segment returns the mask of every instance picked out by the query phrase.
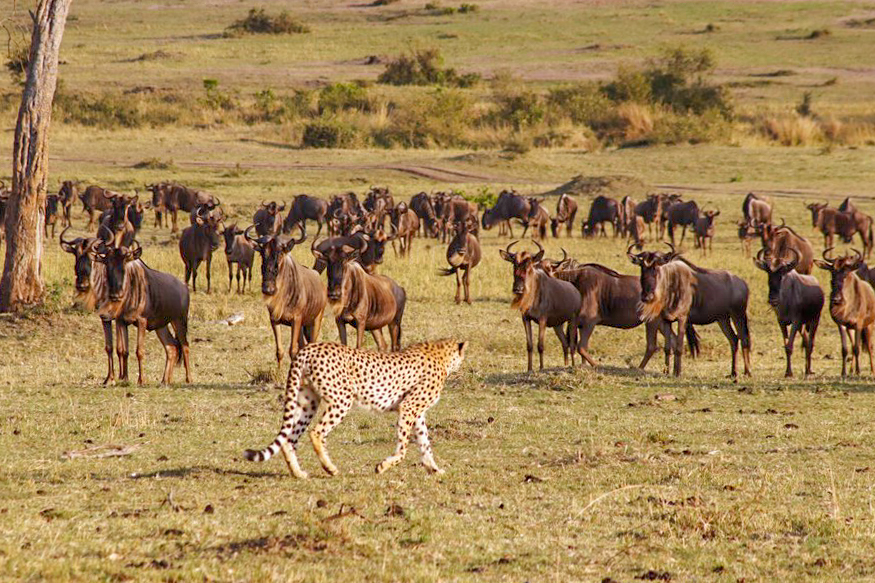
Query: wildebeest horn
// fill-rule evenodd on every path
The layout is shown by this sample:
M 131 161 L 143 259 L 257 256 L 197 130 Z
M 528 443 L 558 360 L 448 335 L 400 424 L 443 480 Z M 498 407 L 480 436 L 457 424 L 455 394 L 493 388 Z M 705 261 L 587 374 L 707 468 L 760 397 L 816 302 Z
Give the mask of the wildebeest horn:
M 221 202 L 219 198 L 217 196 L 213 196 L 213 208 L 220 206 L 221 206 Z
M 512 247 L 519 242 L 519 240 L 511 242 L 508 246 L 507 246 L 505 251 L 509 254 Z
M 59 239 L 59 243 L 62 245 L 66 244 L 68 245 L 72 245 L 74 241 L 66 241 L 64 238 L 64 233 L 71 228 L 68 224 L 68 226 L 64 228 L 60 234 Z
M 863 256 L 862 255 L 857 249 L 852 249 L 852 250 L 855 254 L 860 262 L 861 261 L 863 260 Z
M 276 210 L 279 212 L 283 212 L 286 207 L 286 203 L 284 202 L 282 202 L 282 205 Z
M 97 237 L 100 238 L 100 234 L 101 230 L 106 230 L 106 231 L 109 235 L 109 239 L 106 240 L 108 241 L 112 241 L 114 237 L 114 234 L 111 229 L 108 228 L 105 224 L 101 224 L 98 230 Z
M 633 256 L 632 251 L 632 249 L 637 245 L 634 243 L 630 245 L 629 245 L 626 252 L 627 256 Z
M 251 230 L 255 228 L 254 224 L 247 227 L 244 231 L 244 237 L 249 241 L 253 243 L 257 243 L 257 240 L 252 238 L 249 234 Z
M 265 207 L 269 206 L 270 202 L 269 204 L 268 202 L 263 200 L 261 203 L 262 208 L 263 207 Z
M 782 217 L 781 221 L 782 221 L 780 226 L 778 227 L 780 228 L 784 228 L 786 225 L 785 219 Z
M 539 252 L 533 257 L 533 261 L 537 262 L 541 260 L 542 259 L 545 252 L 545 251 L 542 245 L 536 240 L 532 241 L 536 244 L 539 249 Z
M 560 247 L 561 250 L 563 254 L 563 257 L 562 262 L 566 261 L 568 259 L 568 255 L 567 252 L 564 248 Z
M 297 240 L 293 240 L 294 244 L 299 244 L 304 241 L 306 240 L 307 235 L 304 227 L 303 222 L 297 224 L 301 232 L 301 238 Z
M 673 244 L 669 242 L 664 243 L 671 249 L 670 253 L 672 256 L 677 255 L 677 252 Z
M 800 253 L 794 248 L 790 248 L 789 251 L 793 253 L 794 257 L 795 258 L 786 264 L 788 271 L 795 269 L 801 259 Z
M 822 253 L 822 256 L 824 260 L 828 263 L 833 264 L 835 261 L 835 259 L 831 259 L 827 256 L 833 249 L 833 247 L 830 247 L 825 249 Z

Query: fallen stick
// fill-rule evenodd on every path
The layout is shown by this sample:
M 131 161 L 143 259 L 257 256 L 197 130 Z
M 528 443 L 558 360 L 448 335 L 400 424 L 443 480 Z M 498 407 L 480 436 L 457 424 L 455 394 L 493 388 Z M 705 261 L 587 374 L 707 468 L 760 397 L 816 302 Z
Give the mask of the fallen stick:
M 140 447 L 140 444 L 129 445 L 128 446 L 107 444 L 90 447 L 82 450 L 75 450 L 67 451 L 62 454 L 62 459 L 91 458 L 101 458 L 126 456 L 130 455 Z

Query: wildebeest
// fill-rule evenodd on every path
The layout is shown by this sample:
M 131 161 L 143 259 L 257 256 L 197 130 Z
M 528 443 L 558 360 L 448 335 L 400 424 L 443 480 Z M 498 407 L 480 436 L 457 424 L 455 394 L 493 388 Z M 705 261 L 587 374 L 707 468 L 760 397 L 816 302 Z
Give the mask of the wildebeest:
M 591 263 L 574 265 L 564 268 L 564 261 L 554 266 L 553 275 L 557 278 L 572 283 L 580 293 L 582 300 L 578 320 L 577 350 L 581 357 L 592 366 L 597 365 L 588 352 L 589 340 L 597 325 L 623 329 L 633 329 L 643 322 L 636 310 L 641 297 L 641 285 L 638 277 L 620 274 L 602 265 Z M 657 349 L 657 333 L 660 329 L 660 322 L 652 321 L 645 324 L 646 351 L 638 367 L 643 370 Z M 667 358 L 671 343 L 666 340 L 665 349 Z
M 314 239 L 310 250 L 318 250 L 323 256 L 327 254 L 329 249 L 346 245 L 359 251 L 358 260 L 368 273 L 374 273 L 376 266 L 383 262 L 386 242 L 390 239 L 381 229 L 367 231 L 357 225 L 352 234 L 330 237 L 320 240 Z M 318 273 L 322 273 L 328 264 L 317 257 L 313 267 Z
M 539 328 L 538 337 L 539 370 L 543 370 L 543 356 L 546 327 L 552 328 L 562 344 L 565 365 L 569 366 L 569 357 L 573 368 L 574 360 L 575 336 L 581 303 L 580 293 L 574 285 L 551 276 L 541 268 L 540 263 L 544 255 L 544 248 L 536 241 L 539 251 L 535 256 L 526 251 L 511 253 L 510 249 L 519 241 L 513 241 L 505 250 L 499 250 L 501 257 L 513 265 L 513 308 L 518 309 L 521 314 L 526 333 L 527 349 L 527 371 L 532 372 L 533 339 L 532 334 L 532 322 L 536 322 Z M 567 323 L 564 333 L 561 327 Z
M 55 194 L 50 194 L 46 196 L 44 210 L 44 235 L 47 239 L 49 235 L 48 231 L 50 226 L 52 232 L 51 237 L 54 238 L 55 234 L 55 226 L 58 220 L 59 208 L 59 196 Z
M 262 201 L 260 206 L 253 216 L 253 223 L 256 232 L 259 237 L 268 236 L 274 236 L 280 233 L 283 226 L 283 220 L 282 213 L 285 208 L 285 203 L 280 204 L 274 201 Z
M 678 335 L 673 337 L 674 367 L 674 376 L 680 376 L 683 337 L 686 333 L 692 354 L 698 353 L 698 341 L 692 326 L 717 323 L 729 341 L 732 354 L 731 376 L 735 378 L 738 345 L 741 340 L 745 376 L 750 374 L 750 336 L 746 311 L 749 293 L 747 284 L 741 279 L 727 271 L 706 269 L 693 265 L 678 255 L 672 247 L 671 253 L 643 252 L 636 255 L 628 253 L 630 260 L 641 268 L 641 302 L 638 310 L 645 321 L 661 320 L 664 328 L 669 330 L 664 334 L 669 338 L 672 322 L 678 322 Z
M 751 240 L 757 237 L 756 229 L 748 220 L 742 220 L 737 222 L 737 235 L 740 241 L 742 252 L 744 257 L 751 257 L 750 244 Z
M 327 216 L 329 220 L 329 235 L 341 235 L 346 233 L 344 227 L 349 227 L 363 216 L 364 210 L 358 199 L 357 195 L 353 192 L 349 192 L 339 195 L 334 195 L 329 202 L 327 210 Z
M 669 235 L 672 245 L 675 245 L 675 227 L 681 227 L 682 231 L 681 239 L 679 244 L 682 245 L 688 227 L 694 230 L 700 216 L 699 208 L 695 201 L 677 201 L 665 208 L 666 222 Z
M 131 246 L 141 226 L 144 213 L 143 207 L 139 202 L 138 194 L 131 197 L 118 193 L 108 192 L 104 195 L 110 200 L 111 207 L 100 215 L 98 236 L 104 238 L 108 237 L 116 247 L 123 246 Z
M 606 231 L 604 223 L 608 222 L 612 224 L 614 237 L 618 235 L 620 231 L 619 218 L 619 203 L 614 199 L 599 195 L 592 202 L 587 220 L 582 225 L 582 236 L 587 237 L 594 236 L 598 227 L 600 227 L 601 235 L 606 237 Z
M 858 210 L 852 202 L 850 197 L 846 197 L 838 207 L 838 211 L 851 214 L 858 212 Z
M 80 237 L 70 240 L 65 239 L 65 233 L 70 229 L 69 225 L 62 230 L 59 238 L 59 242 L 61 247 L 64 251 L 73 255 L 74 261 L 75 287 L 77 294 L 81 296 L 89 291 L 90 287 L 90 278 L 92 267 L 92 259 L 90 253 L 92 243 L 96 241 L 96 237 Z
M 652 236 L 653 225 L 659 222 L 662 214 L 662 208 L 663 200 L 661 195 L 655 194 L 649 194 L 645 200 L 635 205 L 633 210 L 634 214 L 641 217 L 648 226 L 648 230 Z
M 742 205 L 742 211 L 745 222 L 755 227 L 759 225 L 772 222 L 772 207 L 768 201 L 751 192 L 746 195 Z
M 618 207 L 621 234 L 625 237 L 630 237 L 628 229 L 635 216 L 638 216 L 635 214 L 636 202 L 629 196 L 627 195 L 622 198 Z
M 171 232 L 176 233 L 178 229 L 177 219 L 179 211 L 191 213 L 200 205 L 207 204 L 217 205 L 221 203 L 217 198 L 205 192 L 174 183 L 165 182 L 146 186 L 153 193 L 152 202 L 152 208 L 157 211 L 159 210 L 170 215 L 171 221 Z
M 58 197 L 62 212 L 62 226 L 64 227 L 72 225 L 71 215 L 72 211 L 72 205 L 78 194 L 78 188 L 75 182 L 71 181 L 63 181 L 59 188 Z
M 409 206 L 417 215 L 423 228 L 423 236 L 437 237 L 440 233 L 440 225 L 436 213 L 432 199 L 426 192 L 421 192 L 416 194 L 411 198 Z
M 90 185 L 81 192 L 78 195 L 83 205 L 83 211 L 89 215 L 89 220 L 85 230 L 91 230 L 94 224 L 95 213 L 99 211 L 108 211 L 112 206 L 111 199 L 113 194 L 119 194 L 94 185 Z
M 525 229 L 532 228 L 532 238 L 542 240 L 546 238 L 547 234 L 547 227 L 550 222 L 549 212 L 542 206 L 543 199 L 539 199 L 534 197 L 529 197 L 530 209 L 530 213 L 525 224 Z
M 694 225 L 694 231 L 696 239 L 696 246 L 701 248 L 703 256 L 707 251 L 706 246 L 709 246 L 713 254 L 714 221 L 721 211 L 716 211 L 706 210 L 697 219 Z
M 191 376 L 187 335 L 189 296 L 187 286 L 171 275 L 150 269 L 141 259 L 142 247 L 135 241 L 133 246 L 114 247 L 96 239 L 93 244 L 93 261 L 101 267 L 92 266 L 90 287 L 96 301 L 97 312 L 103 323 L 106 350 L 109 361 L 109 370 L 104 385 L 114 379 L 112 364 L 112 322 L 116 322 L 117 350 L 119 361 L 119 380 L 126 380 L 128 375 L 128 326 L 134 324 L 137 328 L 138 385 L 144 384 L 145 331 L 155 331 L 165 350 L 166 356 L 162 385 L 171 383 L 173 370 L 181 352 L 186 372 L 186 382 L 191 382 Z M 175 337 L 168 329 L 173 326 Z
M 451 230 L 454 223 L 461 221 L 470 221 L 474 223 L 472 226 L 474 234 L 477 235 L 479 227 L 477 223 L 479 222 L 478 209 L 476 204 L 468 201 L 461 196 L 457 195 L 443 196 L 440 211 L 440 223 L 441 241 L 446 242 L 451 236 Z
M 306 221 L 311 220 L 317 222 L 317 231 L 315 237 L 319 238 L 328 214 L 328 202 L 320 198 L 304 194 L 295 196 L 282 227 L 283 233 L 290 234 L 294 229 L 296 225 L 301 224 L 306 234 Z
M 346 346 L 347 342 L 346 324 L 356 328 L 357 336 L 356 347 L 361 348 L 366 330 L 371 332 L 379 349 L 385 351 L 387 346 L 382 333 L 383 327 L 388 327 L 392 351 L 399 351 L 401 344 L 402 322 L 406 301 L 406 291 L 391 279 L 385 276 L 368 274 L 357 260 L 361 250 L 345 245 L 338 247 L 330 247 L 326 254 L 313 247 L 313 252 L 317 259 L 325 262 L 327 266 L 328 298 L 335 314 L 335 320 L 341 342 Z
M 277 365 L 281 366 L 282 357 L 280 325 L 290 326 L 292 330 L 289 352 L 292 361 L 302 345 L 302 329 L 307 342 L 318 342 L 321 329 L 322 319 L 327 301 L 326 290 L 318 273 L 297 263 L 290 254 L 293 247 L 306 239 L 303 225 L 297 224 L 302 234 L 297 240 L 283 235 L 275 236 L 263 236 L 255 240 L 248 234 L 253 226 L 247 228 L 244 234 L 262 257 L 262 293 L 268 312 L 275 341 Z
M 785 377 L 792 377 L 792 356 L 796 333 L 800 332 L 805 356 L 805 376 L 812 374 L 811 362 L 815 339 L 824 302 L 824 294 L 816 278 L 810 275 L 799 274 L 795 269 L 799 261 L 799 254 L 793 250 L 794 258 L 788 262 L 774 259 L 766 253 L 766 249 L 761 249 L 754 260 L 755 265 L 768 275 L 768 302 L 775 312 L 782 332 L 786 358 Z
M 394 200 L 387 187 L 371 187 L 365 198 L 363 205 L 364 209 L 373 215 L 374 227 L 385 228 L 385 220 L 389 213 L 394 207 Z
M 494 225 L 502 223 L 506 224 L 510 236 L 513 237 L 513 233 L 510 221 L 514 219 L 524 222 L 528 219 L 531 210 L 529 200 L 513 191 L 502 191 L 499 196 L 494 206 L 490 209 L 484 210 L 481 220 L 482 227 L 486 230 L 491 229 Z
M 763 247 L 767 248 L 772 257 L 786 262 L 793 258 L 791 249 L 796 251 L 800 257 L 796 270 L 803 274 L 810 274 L 814 264 L 814 254 L 813 247 L 807 239 L 799 235 L 782 221 L 781 226 L 775 226 L 770 223 L 758 224 L 755 231 L 760 235 Z
M 481 249 L 478 239 L 471 233 L 468 221 L 459 221 L 454 224 L 455 234 L 448 247 L 446 257 L 450 267 L 439 271 L 440 276 L 456 275 L 456 286 L 455 301 L 458 305 L 461 301 L 461 289 L 464 285 L 464 301 L 471 305 L 469 279 L 471 270 L 478 265 L 481 259 Z
M 411 251 L 413 238 L 419 230 L 420 223 L 417 214 L 402 201 L 395 207 L 389 210 L 390 222 L 392 233 L 391 238 L 393 250 L 397 256 L 408 257 Z M 395 242 L 397 240 L 400 245 L 396 250 Z
M 570 197 L 567 193 L 563 193 L 558 199 L 556 209 L 556 215 L 551 220 L 551 230 L 554 238 L 558 238 L 560 225 L 564 224 L 566 228 L 566 233 L 568 237 L 572 237 L 573 229 L 573 225 L 578 209 L 578 205 L 576 201 Z
M 245 293 L 247 279 L 251 288 L 252 269 L 255 251 L 253 246 L 245 236 L 243 231 L 234 224 L 225 226 L 223 233 L 225 245 L 224 249 L 228 267 L 229 292 L 231 291 L 233 277 L 232 268 L 233 264 L 237 265 L 236 277 L 237 281 L 237 293 Z M 241 288 L 241 276 L 242 278 L 242 291 Z
M 839 330 L 842 348 L 842 376 L 847 376 L 848 342 L 853 331 L 854 374 L 860 374 L 859 356 L 862 342 L 869 356 L 870 372 L 874 374 L 872 351 L 872 336 L 875 323 L 875 292 L 870 284 L 860 278 L 856 272 L 862 264 L 864 258 L 856 249 L 853 256 L 847 255 L 833 259 L 828 257 L 831 248 L 823 251 L 823 260 L 816 260 L 817 266 L 831 273 L 830 313 Z
M 207 293 L 211 292 L 211 266 L 212 254 L 218 247 L 220 243 L 220 236 L 224 229 L 222 211 L 217 207 L 210 208 L 210 205 L 204 204 L 198 206 L 194 212 L 196 223 L 184 229 L 179 240 L 179 247 L 180 255 L 185 265 L 185 281 L 186 285 L 191 280 L 192 290 L 196 293 L 196 286 L 197 270 L 202 262 L 206 262 Z
M 628 239 L 632 240 L 635 247 L 640 250 L 643 248 L 645 229 L 645 222 L 642 216 L 632 213 L 629 216 L 628 222 L 624 230 Z
M 824 236 L 824 248 L 833 247 L 834 235 L 838 235 L 847 243 L 851 242 L 855 234 L 859 233 L 863 246 L 863 254 L 868 257 L 871 253 L 873 245 L 873 230 L 871 217 L 860 212 L 846 213 L 828 207 L 827 203 L 812 203 L 805 206 L 812 214 L 812 226 L 819 230 Z

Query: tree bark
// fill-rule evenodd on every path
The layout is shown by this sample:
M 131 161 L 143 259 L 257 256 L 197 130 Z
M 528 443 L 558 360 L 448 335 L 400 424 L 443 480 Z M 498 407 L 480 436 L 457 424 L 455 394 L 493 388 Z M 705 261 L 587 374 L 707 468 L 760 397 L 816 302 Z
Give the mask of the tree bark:
M 73 0 L 40 0 L 36 14 L 30 13 L 34 20 L 28 69 L 16 126 L 13 155 L 13 172 L 12 193 L 9 199 L 6 214 L 6 249 L 4 270 L 0 284 L 0 312 L 16 311 L 42 301 L 44 292 L 41 270 L 43 243 L 44 210 L 48 175 L 48 158 L 47 143 L 52 110 L 52 104 L 57 82 L 59 53 L 69 7 Z

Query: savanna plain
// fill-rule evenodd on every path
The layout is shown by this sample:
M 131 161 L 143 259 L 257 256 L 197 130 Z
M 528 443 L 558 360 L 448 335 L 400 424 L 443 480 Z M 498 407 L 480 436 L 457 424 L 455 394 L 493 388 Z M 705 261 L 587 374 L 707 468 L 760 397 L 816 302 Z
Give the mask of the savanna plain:
M 713 253 L 704 258 L 687 237 L 684 255 L 705 267 L 728 269 L 749 282 L 753 375 L 729 379 L 729 346 L 716 326 L 701 327 L 702 351 L 678 379 L 662 375 L 661 350 L 642 374 L 635 368 L 644 350 L 644 331 L 597 328 L 589 345 L 599 367 L 564 369 L 557 340 L 547 336 L 546 371 L 526 375 L 524 330 L 511 302 L 511 268 L 497 253 L 511 241 L 494 230 L 482 232 L 483 263 L 472 272 L 472 306 L 454 304 L 454 282 L 435 273 L 446 264 L 444 244 L 418 237 L 407 260 L 388 253 L 380 270 L 407 289 L 404 344 L 447 337 L 470 341 L 467 358 L 429 415 L 433 446 L 444 475 L 427 475 L 412 449 L 405 463 L 378 477 L 372 468 L 394 448 L 394 416 L 354 410 L 327 440 L 340 475 L 324 476 L 305 438 L 298 454 L 311 479 L 293 480 L 280 459 L 258 465 L 242 460 L 242 450 L 264 446 L 276 435 L 287 363 L 278 371 L 256 263 L 252 291 L 229 293 L 222 249 L 213 256 L 211 293 L 192 294 L 190 332 L 194 383 L 160 387 L 163 351 L 154 335 L 147 336 L 147 385 L 101 386 L 105 364 L 99 319 L 74 303 L 72 258 L 47 239 L 43 270 L 49 293 L 44 307 L 0 320 L 0 579 L 29 581 L 673 581 L 872 580 L 875 576 L 875 454 L 873 376 L 841 378 L 839 337 L 827 310 L 822 315 L 811 378 L 784 379 L 784 352 L 763 275 L 741 252 L 735 225 L 748 190 L 766 195 L 780 217 L 822 249 L 803 203 L 851 197 L 864 212 L 875 213 L 875 107 L 875 4 L 866 2 L 482 1 L 467 11 L 425 8 L 417 2 L 263 2 L 268 14 L 288 9 L 310 32 L 286 35 L 226 35 L 226 28 L 254 7 L 245 2 L 194 0 L 116 1 L 74 0 L 62 51 L 61 86 L 50 143 L 50 190 L 69 178 L 130 193 L 158 180 L 174 180 L 218 195 L 231 223 L 247 226 L 259 201 L 389 186 L 397 202 L 420 191 L 455 190 L 480 197 L 512 187 L 525 194 L 547 194 L 577 175 L 613 197 L 674 190 L 708 208 L 719 209 Z M 734 108 L 715 134 L 679 135 L 680 114 L 639 104 L 651 122 L 623 119 L 618 135 L 564 118 L 551 126 L 548 94 L 556 88 L 606 84 L 676 46 L 711 54 L 710 82 L 723 86 Z M 388 58 L 424 47 L 438 48 L 446 65 L 481 77 L 473 86 L 439 89 L 375 83 Z M 581 239 L 579 222 L 597 188 L 573 191 L 581 207 L 573 238 L 545 239 L 548 257 L 569 255 L 634 275 L 621 238 Z M 470 102 L 469 115 L 492 121 L 478 125 L 454 117 L 441 130 L 403 125 L 398 111 L 448 92 Z M 367 106 L 326 113 L 272 115 L 306 92 L 315 101 L 324 87 L 339 83 L 367 90 Z M 183 278 L 176 238 L 147 218 L 140 236 L 147 265 Z M 18 86 L 13 76 L 2 76 L 2 139 L 8 183 Z M 509 85 L 544 103 L 544 115 L 498 123 Z M 107 443 L 134 448 L 128 457 L 65 459 L 62 454 Z M 310 148 L 307 126 L 317 123 L 354 137 Z M 27 5 L 0 7 L 0 18 L 22 25 Z M 312 265 L 309 241 L 292 251 L 296 261 Z M 337 341 L 333 319 L 326 315 L 321 339 Z M 86 218 L 74 204 L 74 233 L 84 233 Z M 232 327 L 223 322 L 236 313 L 244 319 Z M 794 369 L 803 370 L 798 344 Z

